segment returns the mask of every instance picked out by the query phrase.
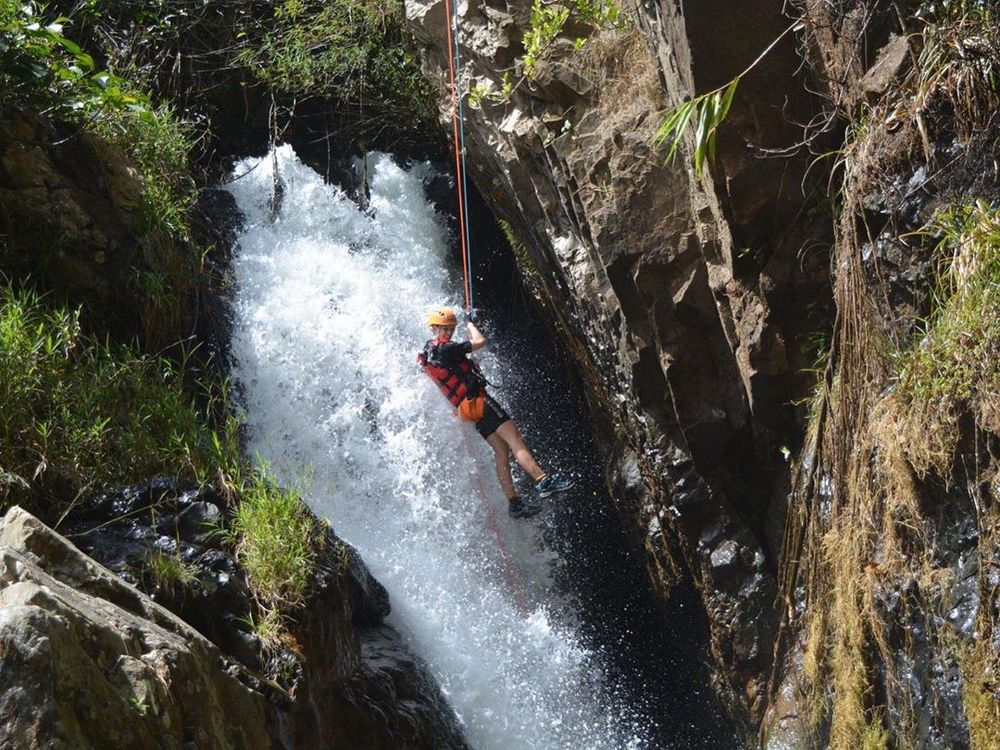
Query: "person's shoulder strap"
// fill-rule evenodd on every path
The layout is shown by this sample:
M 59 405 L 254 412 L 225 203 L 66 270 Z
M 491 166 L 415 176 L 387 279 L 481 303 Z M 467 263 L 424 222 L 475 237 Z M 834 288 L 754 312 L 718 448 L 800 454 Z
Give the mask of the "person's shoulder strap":
M 450 364 L 459 360 L 465 355 L 471 352 L 471 346 L 468 341 L 458 342 L 448 341 L 440 343 L 436 347 L 437 355 L 440 360 Z
M 464 355 L 471 353 L 471 342 L 467 341 L 458 342 L 450 341 L 438 345 L 443 355 L 450 358 L 458 358 Z

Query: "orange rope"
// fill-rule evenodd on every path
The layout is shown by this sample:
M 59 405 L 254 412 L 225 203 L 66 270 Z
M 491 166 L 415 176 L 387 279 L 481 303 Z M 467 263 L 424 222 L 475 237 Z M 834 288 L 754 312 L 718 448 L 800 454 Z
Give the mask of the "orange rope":
M 477 467 L 475 474 L 478 489 L 486 511 L 490 526 L 498 548 L 508 581 L 514 593 L 518 609 L 523 616 L 527 616 L 529 612 L 523 588 L 510 554 L 503 541 L 495 514 L 489 501 L 481 473 Z M 475 460 L 466 436 L 466 431 L 462 428 L 463 442 L 471 462 Z
M 460 134 L 460 108 L 456 78 L 455 45 L 452 32 L 452 0 L 444 0 L 445 5 L 450 79 L 452 99 L 452 116 L 460 240 L 462 255 L 465 301 L 466 311 L 472 306 L 469 256 L 467 238 L 467 223 L 464 191 L 465 179 L 463 153 L 464 140 Z M 501 559 L 507 578 L 514 593 L 518 609 L 525 617 L 529 612 L 525 594 L 511 556 L 502 538 L 496 516 L 489 500 L 481 473 L 477 468 L 475 474 L 476 482 Z M 463 428 L 463 442 L 470 460 L 474 462 L 474 457 Z
M 458 200 L 458 210 L 460 237 L 462 255 L 465 301 L 465 309 L 469 310 L 471 306 L 471 286 L 469 269 L 468 250 L 466 239 L 466 226 L 465 205 L 463 193 L 464 175 L 461 156 L 462 140 L 459 134 L 459 103 L 456 79 L 454 43 L 452 32 L 452 9 L 451 0 L 444 0 L 445 5 L 450 79 L 452 98 L 452 110 L 454 149 L 456 172 L 456 189 Z

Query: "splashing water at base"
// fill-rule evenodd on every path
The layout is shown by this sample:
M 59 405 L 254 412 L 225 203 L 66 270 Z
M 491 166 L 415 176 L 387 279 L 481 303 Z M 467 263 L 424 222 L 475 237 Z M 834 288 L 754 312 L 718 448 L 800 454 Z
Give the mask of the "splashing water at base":
M 269 463 L 280 482 L 301 488 L 310 505 L 359 551 L 390 594 L 393 610 L 390 621 L 409 637 L 415 650 L 429 662 L 476 749 L 647 748 L 646 730 L 627 706 L 615 705 L 596 658 L 580 644 L 572 629 L 574 603 L 552 592 L 551 559 L 532 523 L 510 520 L 494 477 L 492 452 L 470 425 L 460 423 L 430 380 L 420 373 L 414 358 L 427 336 L 424 318 L 429 308 L 444 303 L 460 308 L 458 277 L 448 266 L 447 236 L 424 194 L 425 166 L 404 170 L 383 154 L 370 157 L 372 214 L 368 214 L 298 161 L 288 145 L 277 149 L 277 162 L 286 187 L 281 211 L 272 223 L 269 202 L 273 181 L 271 156 L 241 162 L 229 187 L 245 217 L 234 262 L 234 372 L 248 420 L 251 451 Z M 493 537 L 489 512 L 494 514 L 502 542 Z M 502 561 L 504 548 L 512 560 L 512 571 Z

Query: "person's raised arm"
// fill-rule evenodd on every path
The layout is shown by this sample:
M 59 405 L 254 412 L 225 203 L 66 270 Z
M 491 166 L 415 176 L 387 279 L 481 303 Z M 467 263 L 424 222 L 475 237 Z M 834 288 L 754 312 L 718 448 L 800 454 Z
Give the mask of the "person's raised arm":
M 476 351 L 486 346 L 487 340 L 485 337 L 471 320 L 467 322 L 467 328 L 469 335 L 469 342 L 471 346 L 471 351 Z

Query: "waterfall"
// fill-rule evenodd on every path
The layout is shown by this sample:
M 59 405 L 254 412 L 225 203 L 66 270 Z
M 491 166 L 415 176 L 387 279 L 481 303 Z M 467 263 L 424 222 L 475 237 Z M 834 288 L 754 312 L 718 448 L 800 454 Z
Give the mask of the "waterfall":
M 603 676 L 600 659 L 586 648 L 574 628 L 576 604 L 572 596 L 557 593 L 553 584 L 554 552 L 547 548 L 535 522 L 509 520 L 493 471 L 493 453 L 471 426 L 458 421 L 431 381 L 420 373 L 414 360 L 428 334 L 424 321 L 428 308 L 445 303 L 459 310 L 461 282 L 449 260 L 447 231 L 423 192 L 429 167 L 403 168 L 386 155 L 369 156 L 371 211 L 366 212 L 298 160 L 289 146 L 281 146 L 275 156 L 241 161 L 228 187 L 245 218 L 233 262 L 233 373 L 247 419 L 250 451 L 269 464 L 280 483 L 300 489 L 310 506 L 359 551 L 389 592 L 393 610 L 389 621 L 408 637 L 414 650 L 429 663 L 474 747 L 481 750 L 649 748 L 645 721 L 615 699 L 615 689 Z M 272 221 L 270 202 L 275 163 L 286 186 L 280 209 Z M 483 364 L 488 375 L 500 368 L 487 353 Z M 513 574 L 503 563 L 501 543 L 513 562 Z M 492 512 L 501 541 L 490 530 Z

